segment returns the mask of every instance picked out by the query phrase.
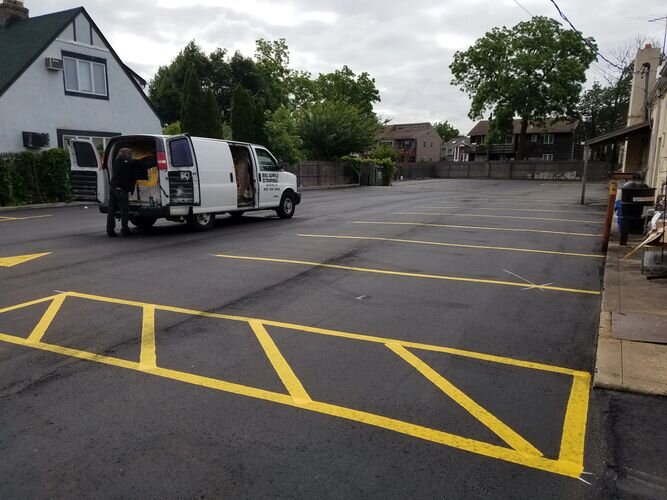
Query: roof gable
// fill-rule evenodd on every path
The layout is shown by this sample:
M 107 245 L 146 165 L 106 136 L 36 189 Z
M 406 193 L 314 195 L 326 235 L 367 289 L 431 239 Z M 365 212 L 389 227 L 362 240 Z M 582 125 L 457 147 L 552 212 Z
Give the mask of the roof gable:
M 564 120 L 553 120 L 547 119 L 543 126 L 529 122 L 527 132 L 528 134 L 549 133 L 571 133 L 578 127 L 579 121 L 577 120 L 570 121 Z M 472 136 L 484 136 L 488 134 L 489 128 L 489 120 L 480 120 L 467 135 Z M 513 134 L 519 134 L 521 129 L 521 119 L 514 119 L 513 124 Z
M 36 17 L 16 22 L 7 28 L 0 30 L 0 77 L 0 97 L 35 60 L 75 18 L 84 8 L 77 8 Z

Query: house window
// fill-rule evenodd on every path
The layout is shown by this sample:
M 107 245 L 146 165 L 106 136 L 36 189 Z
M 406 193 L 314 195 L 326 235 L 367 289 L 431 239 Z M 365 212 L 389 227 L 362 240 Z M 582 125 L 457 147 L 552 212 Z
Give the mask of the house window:
M 543 139 L 544 139 L 543 142 L 545 144 L 554 144 L 554 135 L 552 134 L 544 134 Z
M 530 141 L 532 143 L 537 143 L 538 141 L 538 135 L 536 134 L 531 134 Z
M 423 141 L 423 146 L 425 149 L 426 145 L 426 141 Z
M 549 161 L 553 161 L 553 154 L 543 154 L 542 157 L 543 160 Z
M 448 148 L 447 151 L 447 155 L 449 156 L 453 155 L 453 148 Z
M 108 99 L 107 72 L 105 59 L 63 51 L 65 94 L 71 95 L 101 99 Z

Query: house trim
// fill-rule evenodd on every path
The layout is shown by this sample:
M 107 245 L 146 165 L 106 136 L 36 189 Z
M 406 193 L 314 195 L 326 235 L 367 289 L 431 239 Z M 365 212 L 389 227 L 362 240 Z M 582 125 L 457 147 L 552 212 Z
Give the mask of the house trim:
M 58 147 L 63 149 L 64 145 L 63 137 L 66 135 L 80 136 L 91 137 L 115 137 L 123 134 L 119 132 L 108 132 L 96 131 L 84 130 L 62 129 L 56 129 Z

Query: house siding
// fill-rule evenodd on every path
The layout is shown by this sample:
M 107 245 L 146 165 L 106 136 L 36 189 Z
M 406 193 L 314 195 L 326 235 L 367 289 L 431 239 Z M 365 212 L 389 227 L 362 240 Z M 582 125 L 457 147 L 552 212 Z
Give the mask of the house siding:
M 3 124 L 0 130 L 0 152 L 24 151 L 21 131 L 48 133 L 50 137 L 50 147 L 57 146 L 57 129 L 68 129 L 130 133 L 161 133 L 161 122 L 111 53 L 106 47 L 89 45 L 91 27 L 83 15 L 79 15 L 18 79 L 0 98 L 0 114 L 3 118 Z M 64 76 L 63 71 L 50 71 L 45 68 L 45 57 L 62 58 L 63 51 L 106 59 L 107 74 L 108 100 L 65 95 Z M 102 45 L 99 34 L 94 33 L 93 42 Z M 78 39 L 74 42 L 74 25 L 76 25 Z M 89 43 L 82 42 L 81 37 Z

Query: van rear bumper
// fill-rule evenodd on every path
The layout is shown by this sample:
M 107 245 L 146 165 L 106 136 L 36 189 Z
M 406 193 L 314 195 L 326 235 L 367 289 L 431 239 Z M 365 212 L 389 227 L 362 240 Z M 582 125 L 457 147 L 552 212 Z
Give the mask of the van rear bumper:
M 143 207 L 129 205 L 129 215 L 139 217 L 146 217 L 165 218 L 170 216 L 170 212 L 169 207 Z M 100 203 L 99 206 L 99 211 L 104 214 L 108 213 L 108 205 Z

